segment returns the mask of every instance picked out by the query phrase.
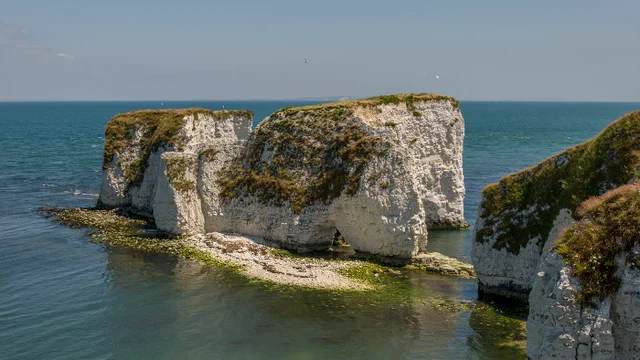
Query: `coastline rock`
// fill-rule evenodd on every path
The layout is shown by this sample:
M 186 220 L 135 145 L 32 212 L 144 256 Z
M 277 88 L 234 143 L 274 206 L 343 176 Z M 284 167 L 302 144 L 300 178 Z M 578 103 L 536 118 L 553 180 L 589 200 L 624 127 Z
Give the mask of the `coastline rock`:
M 159 230 L 178 235 L 219 232 L 261 237 L 284 248 L 300 252 L 329 248 L 337 231 L 359 253 L 381 256 L 393 262 L 408 261 L 426 248 L 428 228 L 453 228 L 465 226 L 463 211 L 464 186 L 462 171 L 462 150 L 464 123 L 457 101 L 442 95 L 416 94 L 389 96 L 280 110 L 268 117 L 250 134 L 252 114 L 245 111 L 213 111 L 197 109 L 131 112 L 117 116 L 107 125 L 102 188 L 98 204 L 104 207 L 119 207 L 154 220 Z
M 124 209 L 134 214 L 154 219 L 159 230 L 169 233 L 183 235 L 203 232 L 205 223 L 198 186 L 199 180 L 198 174 L 202 162 L 215 156 L 221 159 L 231 158 L 237 154 L 250 133 L 253 114 L 248 111 L 227 110 L 217 111 L 202 109 L 183 109 L 179 110 L 142 110 L 118 115 L 108 123 L 105 133 L 105 148 L 102 185 L 98 201 L 99 207 Z
M 626 264 L 626 254 L 618 255 L 615 260 L 618 269 L 617 276 L 620 280 L 620 287 L 616 292 L 592 304 L 582 304 L 579 297 L 582 290 L 581 285 L 572 268 L 565 263 L 559 254 L 551 252 L 542 263 L 532 289 L 529 302 L 530 311 L 527 323 L 527 332 L 528 336 L 527 351 L 530 359 L 636 359 L 640 357 L 640 270 Z M 632 251 L 638 255 L 639 246 Z
M 536 276 L 542 254 L 553 234 L 554 224 L 558 222 L 562 213 L 573 213 L 580 204 L 591 197 L 600 195 L 634 181 L 639 163 L 637 153 L 640 148 L 640 134 L 636 133 L 640 125 L 640 112 L 636 111 L 624 116 L 609 126 L 595 138 L 553 156 L 532 167 L 504 177 L 497 183 L 488 185 L 484 190 L 474 231 L 472 258 L 478 278 L 480 292 L 485 294 L 503 296 L 521 300 L 526 302 Z
M 460 261 L 454 258 L 449 257 L 437 252 L 420 253 L 413 258 L 410 267 L 424 268 L 426 271 L 444 275 L 455 276 L 465 278 L 474 278 L 476 275 L 472 265 Z
M 577 356 L 587 359 L 640 359 L 640 230 L 638 223 L 640 216 L 640 184 L 626 185 L 584 202 L 573 215 L 580 219 L 564 230 L 540 266 L 530 297 L 530 311 L 527 325 L 529 331 L 528 355 L 535 359 L 545 359 L 561 355 L 572 358 Z

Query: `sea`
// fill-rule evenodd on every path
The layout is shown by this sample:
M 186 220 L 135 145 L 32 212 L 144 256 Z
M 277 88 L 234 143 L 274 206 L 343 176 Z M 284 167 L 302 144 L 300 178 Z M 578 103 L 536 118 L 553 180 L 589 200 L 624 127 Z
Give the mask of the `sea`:
M 383 295 L 288 288 L 253 281 L 223 269 L 203 267 L 199 264 L 167 256 L 142 254 L 92 243 L 85 230 L 66 228 L 40 216 L 36 210 L 42 206 L 89 207 L 96 203 L 101 179 L 101 167 L 105 125 L 115 114 L 137 109 L 198 107 L 254 110 L 255 124 L 279 108 L 314 103 L 297 101 L 160 101 L 156 102 L 36 102 L 0 103 L 0 359 L 453 359 L 523 359 L 523 311 L 510 311 L 508 306 L 478 300 L 476 281 L 406 271 L 399 293 Z M 462 102 L 461 107 L 467 129 L 464 141 L 465 217 L 473 227 L 483 187 L 507 174 L 532 165 L 561 150 L 595 136 L 610 123 L 629 111 L 640 109 L 639 103 Z M 430 231 L 427 249 L 469 261 L 472 230 Z

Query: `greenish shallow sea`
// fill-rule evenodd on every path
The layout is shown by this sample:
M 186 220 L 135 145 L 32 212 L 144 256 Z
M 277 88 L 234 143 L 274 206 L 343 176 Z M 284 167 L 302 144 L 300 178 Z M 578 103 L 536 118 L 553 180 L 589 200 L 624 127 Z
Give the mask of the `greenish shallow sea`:
M 511 359 L 523 357 L 522 313 L 477 302 L 476 282 L 407 271 L 397 288 L 377 293 L 350 293 L 297 289 L 253 282 L 223 269 L 209 268 L 171 257 L 142 255 L 91 243 L 83 230 L 65 228 L 39 216 L 35 210 L 44 205 L 76 207 L 94 205 L 99 190 L 104 125 L 116 113 L 142 108 L 161 108 L 160 102 L 98 102 L 90 103 L 0 103 L 0 274 L 0 359 L 448 359 Z M 473 225 L 482 187 L 508 173 L 533 164 L 554 153 L 590 137 L 625 112 L 640 108 L 640 104 L 461 102 L 461 107 L 466 123 L 464 166 L 467 195 L 465 206 L 467 220 Z M 469 260 L 471 231 L 431 231 L 428 249 Z M 257 122 L 276 109 L 297 104 L 293 102 L 164 102 L 164 107 L 234 108 L 254 110 Z

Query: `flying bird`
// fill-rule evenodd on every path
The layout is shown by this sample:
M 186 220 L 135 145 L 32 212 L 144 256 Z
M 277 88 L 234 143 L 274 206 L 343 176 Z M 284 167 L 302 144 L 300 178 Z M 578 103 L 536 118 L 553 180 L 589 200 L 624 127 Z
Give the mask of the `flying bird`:
M 309 64 L 306 58 L 304 58 L 304 62 L 306 65 L 310 65 Z
M 436 78 L 437 81 L 439 78 L 439 76 L 438 75 L 435 76 Z

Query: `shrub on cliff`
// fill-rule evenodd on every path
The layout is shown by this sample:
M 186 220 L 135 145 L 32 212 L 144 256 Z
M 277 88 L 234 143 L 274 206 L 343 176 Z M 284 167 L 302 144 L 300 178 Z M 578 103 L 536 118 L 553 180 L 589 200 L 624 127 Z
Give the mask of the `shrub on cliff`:
M 487 186 L 483 191 L 483 200 L 480 207 L 480 216 L 484 218 L 484 225 L 476 229 L 476 240 L 481 243 L 495 237 L 494 249 L 504 249 L 516 255 L 532 239 L 538 238 L 541 245 L 546 242 L 554 220 L 563 208 L 574 210 L 587 199 L 624 185 L 637 178 L 640 164 L 640 110 L 624 116 L 606 128 L 603 132 L 593 139 L 557 154 L 533 167 L 505 177 L 497 183 Z

